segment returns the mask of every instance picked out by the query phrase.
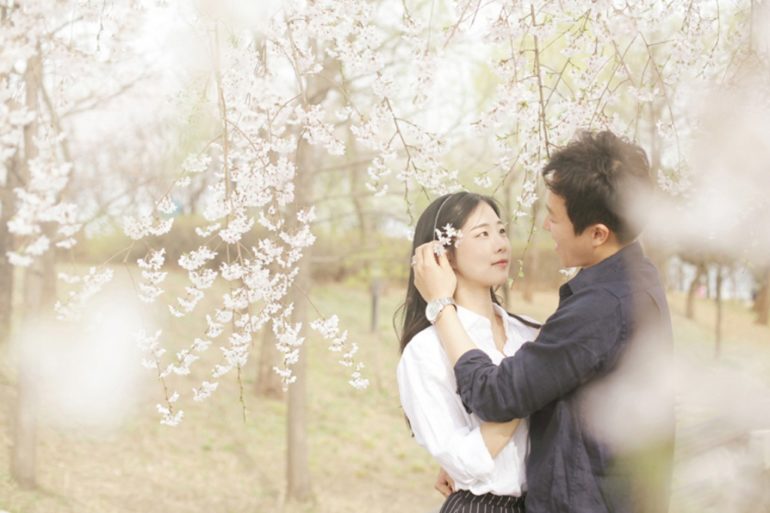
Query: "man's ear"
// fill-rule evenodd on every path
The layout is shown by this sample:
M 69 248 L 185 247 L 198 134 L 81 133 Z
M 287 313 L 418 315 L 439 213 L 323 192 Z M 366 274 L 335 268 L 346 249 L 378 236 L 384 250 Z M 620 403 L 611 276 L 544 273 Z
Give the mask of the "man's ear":
M 591 236 L 591 242 L 593 247 L 596 248 L 606 243 L 609 239 L 612 233 L 610 229 L 604 224 L 600 223 L 593 225 L 589 228 Z

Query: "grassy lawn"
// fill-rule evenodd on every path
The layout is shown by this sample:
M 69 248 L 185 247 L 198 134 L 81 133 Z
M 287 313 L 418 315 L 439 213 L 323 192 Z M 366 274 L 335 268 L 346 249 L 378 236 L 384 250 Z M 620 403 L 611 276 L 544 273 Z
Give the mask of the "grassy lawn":
M 174 429 L 159 424 L 155 406 L 162 396 L 162 389 L 150 371 L 141 371 L 130 396 L 115 398 L 127 405 L 127 414 L 115 428 L 94 430 L 75 425 L 65 428 L 43 424 L 38 435 L 38 491 L 20 490 L 9 477 L 10 407 L 0 409 L 1 439 L 5 448 L 0 454 L 0 509 L 10 513 L 211 512 L 266 512 L 282 508 L 291 512 L 427 512 L 437 509 L 443 500 L 432 488 L 437 468 L 410 435 L 399 406 L 395 377 L 398 349 L 390 318 L 404 292 L 392 287 L 384 292 L 377 332 L 369 332 L 370 301 L 365 287 L 318 284 L 311 292 L 312 301 L 324 315 L 338 313 L 342 326 L 360 346 L 360 359 L 366 363 L 365 375 L 372 383 L 367 391 L 357 391 L 347 384 L 349 370 L 337 364 L 338 355 L 327 350 L 325 342 L 312 333 L 308 333 L 308 447 L 315 502 L 305 505 L 284 505 L 286 432 L 284 400 L 257 398 L 253 392 L 256 375 L 256 353 L 242 373 L 246 414 L 244 422 L 235 376 L 228 375 L 211 398 L 202 403 L 186 402 L 184 422 Z M 759 403 L 727 406 L 728 389 L 735 386 L 749 395 L 770 388 L 770 329 L 753 325 L 750 313 L 740 304 L 726 306 L 722 358 L 713 358 L 713 306 L 701 301 L 694 322 L 682 317 L 684 298 L 672 294 L 671 306 L 674 317 L 677 357 L 704 379 L 695 386 L 713 386 L 714 401 L 697 400 L 685 394 L 678 407 L 679 434 L 683 448 L 678 454 L 678 468 L 685 469 L 700 457 L 716 461 L 711 453 L 726 450 L 730 437 L 751 428 L 770 427 L 761 414 L 753 417 L 744 410 L 755 411 Z M 672 511 L 688 513 L 700 507 L 700 486 L 706 486 L 709 476 L 693 478 L 676 476 Z M 538 293 L 531 304 L 514 295 L 511 310 L 543 320 L 556 307 L 556 293 Z M 166 332 L 182 348 L 201 332 L 201 315 L 165 325 Z M 8 347 L 0 352 L 0 404 L 14 403 L 14 370 Z M 214 347 L 191 375 L 174 381 L 182 393 L 199 384 L 219 355 Z

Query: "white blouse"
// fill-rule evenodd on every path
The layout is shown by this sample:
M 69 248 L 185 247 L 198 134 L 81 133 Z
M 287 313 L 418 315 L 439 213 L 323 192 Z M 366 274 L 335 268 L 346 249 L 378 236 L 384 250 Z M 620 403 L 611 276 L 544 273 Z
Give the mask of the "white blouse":
M 492 458 L 483 440 L 479 427 L 482 421 L 474 414 L 467 413 L 458 394 L 454 373 L 434 327 L 430 326 L 415 335 L 405 348 L 397 368 L 397 374 L 401 403 L 417 442 L 429 452 L 454 480 L 456 490 L 467 490 L 476 495 L 486 494 L 520 496 L 526 489 L 525 459 L 528 448 L 528 420 L 523 419 L 508 442 L 496 457 Z M 499 306 L 495 305 L 496 312 L 503 319 L 506 341 L 502 353 L 495 347 L 490 320 L 462 307 L 457 308 L 459 320 L 475 344 L 489 356 L 495 364 L 499 364 L 503 357 L 513 355 L 525 341 L 534 340 L 537 330 L 511 317 Z

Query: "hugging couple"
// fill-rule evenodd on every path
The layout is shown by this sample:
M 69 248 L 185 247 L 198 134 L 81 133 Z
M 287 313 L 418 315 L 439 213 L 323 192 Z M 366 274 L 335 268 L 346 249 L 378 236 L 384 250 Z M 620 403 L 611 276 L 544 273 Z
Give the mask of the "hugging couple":
M 596 133 L 586 132 L 554 154 L 543 168 L 547 216 L 542 227 L 550 233 L 562 267 L 580 269 L 576 275 L 560 287 L 558 309 L 541 325 L 531 319 L 507 312 L 494 293 L 507 282 L 511 257 L 510 243 L 496 202 L 491 197 L 465 192 L 444 195 L 430 204 L 418 220 L 400 338 L 401 357 L 397 371 L 401 403 L 416 441 L 427 449 L 441 467 L 435 487 L 447 497 L 440 513 L 486 512 L 569 513 L 666 513 L 674 436 L 673 400 L 665 393 L 655 395 L 665 364 L 672 353 L 671 323 L 667 302 L 657 271 L 644 254 L 638 239 L 644 222 L 642 208 L 631 208 L 638 198 L 649 197 L 654 185 L 645 151 L 607 131 Z

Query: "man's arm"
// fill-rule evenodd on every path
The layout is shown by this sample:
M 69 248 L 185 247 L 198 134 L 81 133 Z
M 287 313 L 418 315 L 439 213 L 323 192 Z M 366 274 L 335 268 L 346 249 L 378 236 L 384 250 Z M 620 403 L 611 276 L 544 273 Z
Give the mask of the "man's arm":
M 467 409 L 474 412 L 483 420 L 500 422 L 528 416 L 559 398 L 567 395 L 605 369 L 605 364 L 619 348 L 620 334 L 622 327 L 618 309 L 609 309 L 600 313 L 559 309 L 543 326 L 535 342 L 527 342 L 512 356 L 504 358 L 499 365 L 494 365 L 487 355 L 480 351 L 468 351 L 460 357 L 454 367 L 459 393 Z
M 584 298 L 575 296 L 572 300 L 576 306 L 557 311 L 546 323 L 537 338 L 537 343 L 529 342 L 523 345 L 515 355 L 504 359 L 496 366 L 484 352 L 477 349 L 459 321 L 455 309 L 445 306 L 435 324 L 440 340 L 454 367 L 459 393 L 467 409 L 487 421 L 503 422 L 527 416 L 568 393 L 591 378 L 600 370 L 607 355 L 616 350 L 623 324 L 617 302 L 609 297 Z M 433 256 L 432 242 L 418 247 L 416 252 L 415 285 L 426 301 L 451 296 L 454 292 L 456 277 L 445 255 L 438 257 Z

